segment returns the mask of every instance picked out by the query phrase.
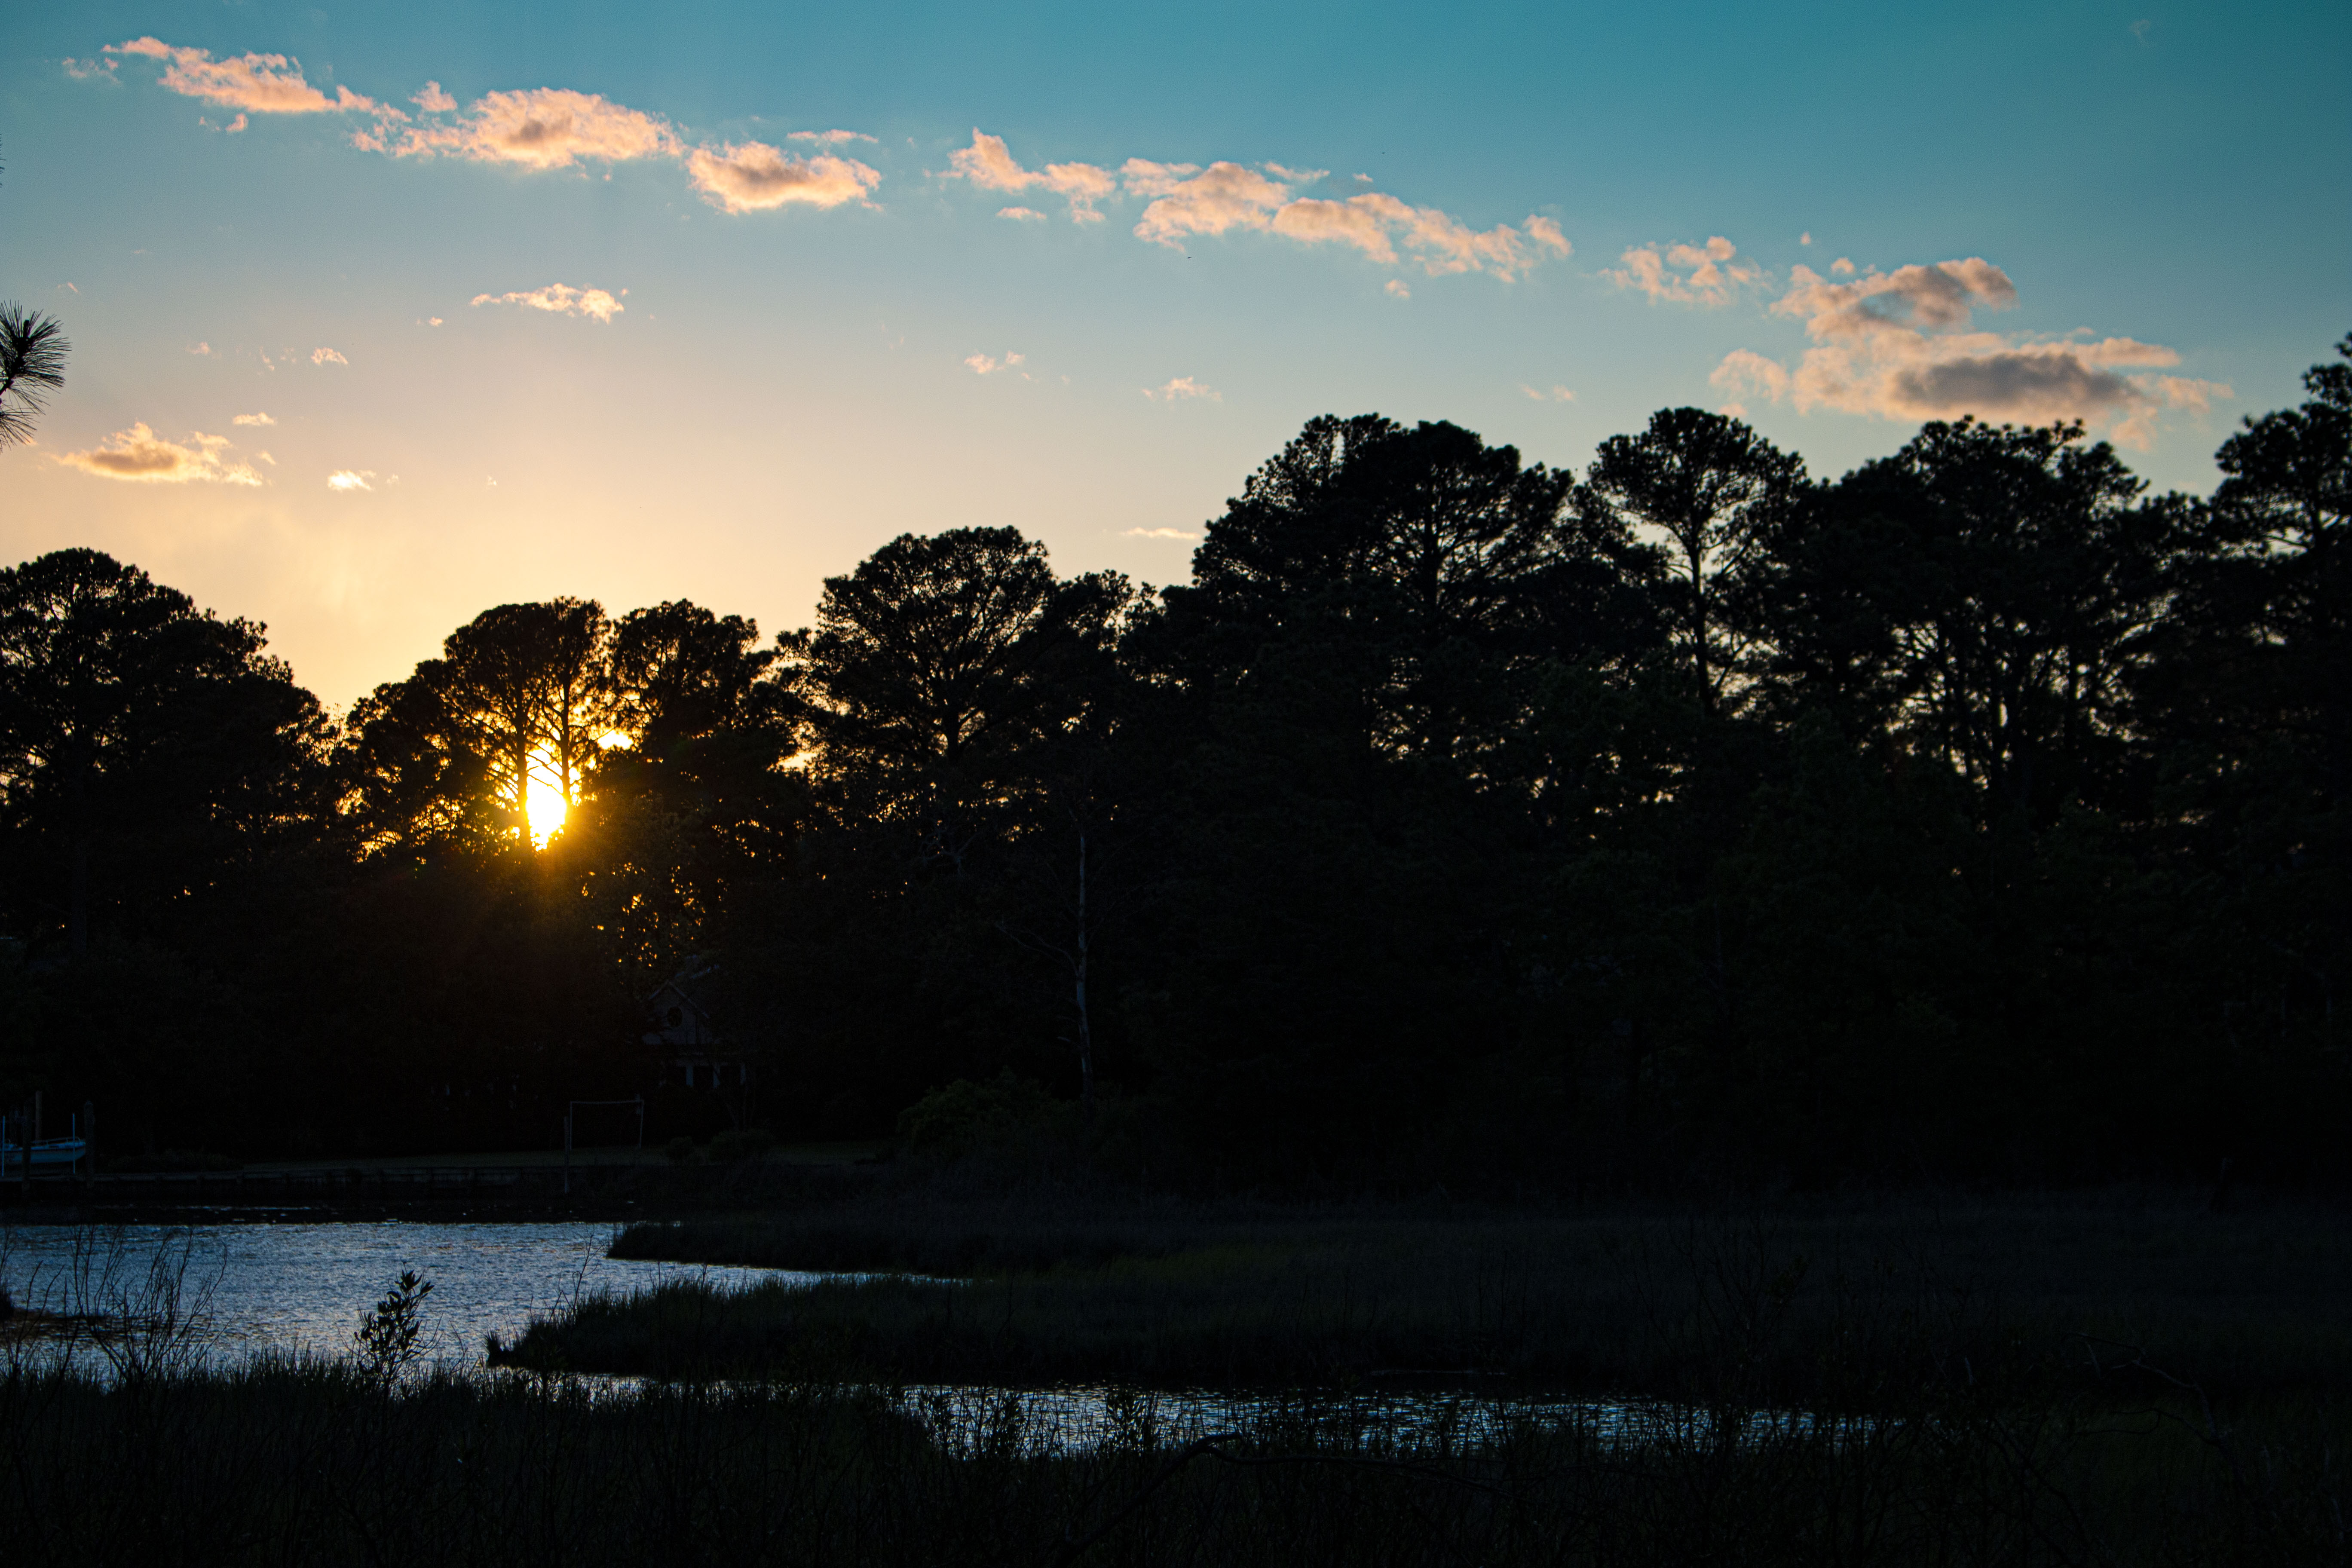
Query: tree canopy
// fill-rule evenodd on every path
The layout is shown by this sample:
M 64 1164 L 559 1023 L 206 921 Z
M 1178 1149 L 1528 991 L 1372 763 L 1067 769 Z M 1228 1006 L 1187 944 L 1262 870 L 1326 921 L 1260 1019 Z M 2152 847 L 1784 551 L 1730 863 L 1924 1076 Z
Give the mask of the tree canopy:
M 321 712 L 247 621 L 225 620 L 95 551 L 59 551 L 0 574 L 0 1007 L 20 1042 L 0 1077 L 113 1104 L 162 1146 L 194 1115 L 241 1147 L 337 1148 L 534 1138 L 562 1098 L 646 1091 L 680 1128 L 722 1112 L 673 1083 L 644 1038 L 646 997 L 682 975 L 763 1088 L 723 1107 L 791 1137 L 880 1136 L 931 1089 L 1014 1077 L 1068 1099 L 1088 1156 L 1111 1171 L 1199 1184 L 1579 1189 L 1710 1180 L 2053 1179 L 2257 1167 L 2288 1178 L 2346 1174 L 2336 1127 L 2352 1104 L 2340 1001 L 2352 973 L 2352 658 L 2347 644 L 2352 338 L 2294 407 L 2250 419 L 2223 444 L 2212 496 L 2158 495 L 2081 426 L 1929 423 L 1892 454 L 1823 480 L 1735 417 L 1670 408 L 1568 471 L 1449 424 L 1314 418 L 1207 523 L 1189 582 L 1150 591 L 1110 573 L 1059 574 L 1042 542 L 1009 527 L 901 535 L 825 584 L 811 626 L 767 637 L 747 618 L 678 600 L 617 614 L 576 597 L 491 607 L 336 721 Z

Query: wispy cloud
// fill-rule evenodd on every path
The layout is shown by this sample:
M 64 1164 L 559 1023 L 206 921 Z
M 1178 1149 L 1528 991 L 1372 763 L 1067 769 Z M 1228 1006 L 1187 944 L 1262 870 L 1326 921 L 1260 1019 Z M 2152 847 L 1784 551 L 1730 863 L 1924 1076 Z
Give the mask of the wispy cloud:
M 1001 208 L 997 214 L 998 217 L 1020 221 L 1044 221 L 1045 215 L 1029 207 L 1016 205 Z
M 2017 289 L 2006 272 L 1979 257 L 1865 274 L 1850 282 L 1832 282 L 1801 265 L 1793 269 L 1790 289 L 1771 305 L 1772 313 L 1801 320 L 1811 344 L 1793 369 L 1750 350 L 1727 354 L 1710 377 L 1715 385 L 1734 393 L 1790 402 L 1801 414 L 1819 407 L 1895 419 L 1948 418 L 1969 413 L 1993 419 L 2030 421 L 2076 418 L 2111 427 L 2117 441 L 2141 447 L 2153 440 L 2155 417 L 2167 408 L 2203 412 L 2232 390 L 2219 383 L 2154 373 L 2179 363 L 2175 350 L 2117 336 L 2091 342 L 2085 334 L 2039 338 L 1974 330 L 1975 311 L 2007 310 L 2017 303 Z
M 107 55 L 151 57 L 167 62 L 160 84 L 170 90 L 241 110 L 262 113 L 362 112 L 404 119 L 400 111 L 340 86 L 332 98 L 307 82 L 299 64 L 282 55 L 253 53 L 215 60 L 206 49 L 169 46 L 150 36 L 105 47 Z
M 1024 363 L 1024 356 L 1018 353 L 1007 353 L 1002 359 L 982 353 L 976 353 L 961 362 L 980 375 L 984 376 L 1000 371 L 1013 369 Z
M 240 414 L 233 416 L 232 425 L 240 426 L 270 426 L 278 423 L 266 412 L 258 412 L 251 414 Z
M 1223 393 L 1189 376 L 1179 376 L 1159 387 L 1142 389 L 1146 398 L 1171 404 L 1180 400 L 1193 399 L 1222 401 Z
M 331 491 L 339 493 L 373 490 L 372 481 L 377 477 L 374 470 L 352 470 L 346 469 L 334 471 L 326 479 L 326 487 Z
M 315 349 L 309 357 L 314 365 L 322 365 L 330 363 L 348 365 L 349 362 L 343 354 L 331 347 L 320 347 Z
M 445 90 L 437 80 L 428 80 L 418 92 L 411 96 L 410 101 L 417 106 L 420 110 L 430 113 L 453 113 L 458 107 L 456 98 Z
M 863 163 L 829 154 L 798 157 L 761 142 L 728 143 L 721 150 L 698 147 L 687 156 L 691 184 L 711 203 L 730 213 L 767 210 L 795 204 L 828 208 L 863 198 L 881 179 L 879 173 Z
M 1685 245 L 1631 247 L 1622 253 L 1619 268 L 1603 270 L 1602 275 L 1621 288 L 1636 289 L 1653 300 L 1697 304 L 1712 308 L 1728 304 L 1738 290 L 1762 283 L 1765 278 L 1763 268 L 1737 259 L 1737 247 L 1727 238 L 1717 235 L 1701 246 Z
M 818 142 L 832 146 L 852 142 L 877 142 L 877 138 L 868 134 L 836 129 L 821 132 L 803 131 L 788 133 L 787 140 Z
M 461 118 L 355 133 L 354 144 L 403 157 L 445 155 L 542 170 L 564 168 L 582 161 L 614 163 L 654 157 L 680 157 L 684 146 L 667 120 L 610 102 L 600 95 L 545 88 L 515 91 L 492 91 L 477 100 Z
M 1398 299 L 1411 299 L 1411 288 L 1401 279 L 1391 278 L 1384 285 L 1384 289 L 1387 293 Z
M 1026 170 L 1012 156 L 1004 140 L 974 129 L 972 145 L 950 153 L 949 178 L 965 178 L 980 188 L 1012 194 L 1035 187 L 1050 190 L 1067 198 L 1072 221 L 1090 222 L 1101 219 L 1096 204 L 1116 193 L 1118 184 L 1110 173 L 1096 165 L 1081 163 L 1048 164 L 1042 170 Z
M 187 351 L 191 355 L 202 357 L 211 355 L 213 352 L 209 342 L 205 341 L 201 341 L 190 347 Z
M 1136 527 L 1125 531 L 1125 537 L 1167 540 L 1192 542 L 1197 542 L 1202 537 L 1202 533 L 1171 528 L 1147 528 Z
M 67 76 L 79 80 L 100 79 L 119 85 L 119 78 L 116 73 L 120 61 L 113 58 L 97 58 L 80 59 L 67 58 L 60 62 Z
M 1526 384 L 1521 384 L 1519 389 L 1525 396 L 1537 401 L 1570 402 L 1575 400 L 1576 394 L 1566 386 L 1556 384 L 1547 391 Z
M 225 454 L 232 444 L 227 437 L 192 432 L 185 445 L 160 437 L 142 421 L 127 430 L 116 432 L 98 447 L 57 455 L 56 461 L 103 478 L 137 482 L 162 483 L 209 482 L 259 487 L 264 479 L 249 464 L 230 460 Z
M 596 288 L 578 289 L 558 282 L 535 289 L 495 295 L 485 293 L 475 296 L 470 302 L 475 308 L 486 305 L 513 305 L 556 314 L 590 317 L 608 325 L 613 317 L 625 310 L 619 298 L 607 290 Z
M 1519 227 L 1505 225 L 1479 232 L 1436 207 L 1416 207 L 1385 193 L 1369 192 L 1343 199 L 1294 197 L 1290 183 L 1230 162 L 1215 162 L 1204 169 L 1131 159 L 1122 169 L 1130 191 L 1153 196 L 1133 231 L 1143 239 L 1181 249 L 1191 235 L 1221 235 L 1234 230 L 1272 232 L 1305 244 L 1339 244 L 1357 249 L 1377 263 L 1396 264 L 1403 251 L 1430 276 L 1481 271 L 1508 281 L 1548 257 L 1566 257 L 1573 248 L 1555 221 L 1533 215 Z M 1265 167 L 1285 175 L 1293 173 L 1270 163 Z

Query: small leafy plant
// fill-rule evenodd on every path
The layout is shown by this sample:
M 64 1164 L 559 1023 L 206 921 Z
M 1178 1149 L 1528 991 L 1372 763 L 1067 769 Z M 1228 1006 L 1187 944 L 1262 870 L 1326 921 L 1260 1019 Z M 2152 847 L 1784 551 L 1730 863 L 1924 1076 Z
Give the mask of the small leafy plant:
M 424 1300 L 435 1289 L 434 1282 L 414 1270 L 403 1271 L 390 1291 L 369 1311 L 362 1314 L 360 1326 L 353 1335 L 354 1350 L 361 1365 L 368 1373 L 389 1385 L 421 1357 L 422 1310 Z

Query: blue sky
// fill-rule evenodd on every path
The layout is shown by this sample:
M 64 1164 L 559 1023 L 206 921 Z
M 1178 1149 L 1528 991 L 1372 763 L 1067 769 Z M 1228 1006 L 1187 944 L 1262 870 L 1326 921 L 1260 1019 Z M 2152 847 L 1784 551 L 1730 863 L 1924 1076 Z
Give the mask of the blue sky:
M 1179 581 L 1199 527 L 1304 420 L 1322 411 L 1451 419 L 1562 466 L 1666 404 L 1732 406 L 1825 475 L 1895 447 L 1927 416 L 2087 417 L 2159 487 L 2209 488 L 2211 451 L 2240 416 L 2296 401 L 2295 376 L 2352 325 L 2352 12 L 2342 6 L 1277 7 L 305 6 L 208 3 L 46 7 L 16 19 L 0 73 L 0 293 L 61 316 L 75 353 L 37 446 L 0 455 L 0 551 L 107 548 L 225 612 L 262 618 L 299 677 L 338 706 L 430 653 L 447 629 L 491 603 L 573 592 L 621 608 L 685 595 L 781 629 L 807 620 L 819 584 L 898 531 L 1009 523 L 1048 542 L 1058 565 Z

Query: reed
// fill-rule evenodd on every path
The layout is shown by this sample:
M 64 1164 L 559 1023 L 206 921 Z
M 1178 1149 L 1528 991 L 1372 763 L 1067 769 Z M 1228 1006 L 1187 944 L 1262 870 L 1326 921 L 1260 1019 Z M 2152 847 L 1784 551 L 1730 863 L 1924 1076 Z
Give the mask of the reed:
M 1213 1564 L 1987 1563 L 2269 1563 L 2345 1560 L 2339 1454 L 2352 1433 L 2342 1413 L 2305 1401 L 2215 1436 L 2179 1404 L 2133 1421 L 2063 1397 L 2034 1405 L 1964 1398 L 1905 1419 L 1840 1427 L 1696 1420 L 1629 1446 L 1571 1420 L 1468 1436 L 1466 1427 L 1385 1426 L 1328 1399 L 1278 1404 L 1242 1429 L 1194 1440 L 1157 1430 L 1148 1401 L 1129 1400 L 1112 1440 L 1080 1453 L 1040 1447 L 1013 1402 L 977 1402 L 944 1428 L 888 1391 L 803 1384 L 598 1390 L 567 1380 L 431 1374 L 394 1384 L 337 1363 L 264 1361 L 114 1384 L 19 1367 L 0 1376 L 0 1489 L 21 1560 L 130 1563 L 829 1563 Z
M 2127 1352 L 2236 1401 L 2352 1392 L 2352 1226 L 2329 1206 L 2284 1205 L 2224 1214 L 2181 1194 L 1791 1204 L 1706 1212 L 1629 1207 L 1528 1213 L 1438 1205 L 1302 1208 L 1132 1203 L 1037 1194 L 1006 1200 L 858 1202 L 729 1219 L 633 1226 L 616 1238 L 614 1255 L 828 1271 L 903 1271 L 878 1278 L 719 1292 L 688 1281 L 629 1300 L 593 1300 L 537 1326 L 507 1354 L 524 1363 L 679 1377 L 839 1366 L 848 1375 L 952 1382 L 1344 1387 L 1420 1370 L 1466 1373 L 1485 1385 L 1870 1409 L 1889 1387 L 1957 1378 L 2095 1385 Z

